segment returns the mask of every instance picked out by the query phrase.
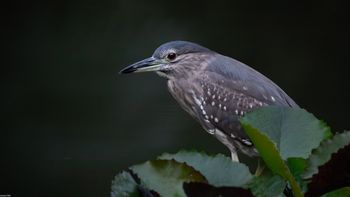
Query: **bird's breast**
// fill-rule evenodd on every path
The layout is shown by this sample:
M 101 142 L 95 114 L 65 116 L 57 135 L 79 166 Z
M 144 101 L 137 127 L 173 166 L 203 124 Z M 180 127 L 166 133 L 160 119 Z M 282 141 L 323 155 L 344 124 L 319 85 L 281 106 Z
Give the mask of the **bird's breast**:
M 189 83 L 189 85 L 185 85 L 185 82 L 181 81 L 178 81 L 168 80 L 167 85 L 168 85 L 168 89 L 171 94 L 174 98 L 185 111 L 195 118 L 198 118 L 194 110 L 194 104 L 195 102 L 193 96 L 193 89 Z

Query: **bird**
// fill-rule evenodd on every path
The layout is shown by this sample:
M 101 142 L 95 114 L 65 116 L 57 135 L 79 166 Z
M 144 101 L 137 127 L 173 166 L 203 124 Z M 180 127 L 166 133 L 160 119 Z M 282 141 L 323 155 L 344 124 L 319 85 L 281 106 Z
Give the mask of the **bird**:
M 182 108 L 198 121 L 205 131 L 214 136 L 230 150 L 232 161 L 239 161 L 237 153 L 238 151 L 251 157 L 259 156 L 259 155 L 252 142 L 246 134 L 239 121 L 246 113 L 251 112 L 265 106 L 285 106 L 293 108 L 299 107 L 293 99 L 286 94 L 283 90 L 272 81 L 262 74 L 245 64 L 235 59 L 221 54 L 195 43 L 187 41 L 170 41 L 159 46 L 154 52 L 152 56 L 143 60 L 130 65 L 121 70 L 119 73 L 124 74 L 146 72 L 156 72 L 158 75 L 167 79 L 168 90 Z

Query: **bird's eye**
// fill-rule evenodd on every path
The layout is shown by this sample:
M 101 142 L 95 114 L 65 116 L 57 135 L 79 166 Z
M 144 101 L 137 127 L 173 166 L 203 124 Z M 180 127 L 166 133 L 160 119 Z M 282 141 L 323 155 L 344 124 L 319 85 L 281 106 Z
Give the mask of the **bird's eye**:
M 173 60 L 178 56 L 174 53 L 170 53 L 165 57 L 169 60 Z

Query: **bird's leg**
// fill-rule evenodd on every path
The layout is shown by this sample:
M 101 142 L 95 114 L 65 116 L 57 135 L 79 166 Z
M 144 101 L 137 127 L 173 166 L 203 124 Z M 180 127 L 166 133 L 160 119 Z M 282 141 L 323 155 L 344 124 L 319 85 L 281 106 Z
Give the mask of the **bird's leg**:
M 239 157 L 238 159 L 237 151 L 231 151 L 231 157 L 232 161 L 237 162 L 239 162 Z
M 262 173 L 265 167 L 264 163 L 261 161 L 261 157 L 260 159 L 259 157 L 257 167 L 255 173 L 256 176 L 260 176 Z

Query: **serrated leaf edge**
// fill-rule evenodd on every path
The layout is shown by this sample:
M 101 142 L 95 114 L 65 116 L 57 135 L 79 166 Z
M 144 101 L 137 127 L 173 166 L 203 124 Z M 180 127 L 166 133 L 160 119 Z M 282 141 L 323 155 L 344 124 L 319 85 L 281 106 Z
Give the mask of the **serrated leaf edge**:
M 350 143 L 350 131 L 344 131 L 346 132 L 339 133 L 334 135 L 333 138 L 322 141 L 319 147 L 315 149 L 314 150 L 313 152 L 307 160 L 308 164 L 308 166 L 304 173 L 302 174 L 302 178 L 305 179 L 309 179 L 319 172 L 319 167 L 320 167 L 330 161 L 332 157 L 332 155 L 336 154 L 339 150 L 349 145 Z M 349 140 L 346 144 L 346 142 L 337 148 L 334 149 L 331 153 L 332 154 L 326 155 L 326 156 L 321 163 L 314 165 L 310 163 L 317 161 L 320 154 L 320 152 L 322 152 L 326 149 L 330 148 L 330 147 L 332 143 L 336 143 L 339 139 L 339 138 L 343 138 L 345 137 L 349 137 Z

